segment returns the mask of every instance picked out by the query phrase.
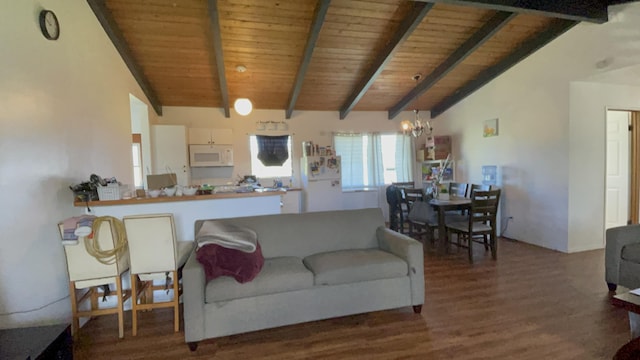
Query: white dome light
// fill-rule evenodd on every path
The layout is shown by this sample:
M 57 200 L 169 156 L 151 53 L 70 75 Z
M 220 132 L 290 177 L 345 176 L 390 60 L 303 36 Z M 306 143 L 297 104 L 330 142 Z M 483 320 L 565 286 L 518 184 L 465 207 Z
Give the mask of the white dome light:
M 246 98 L 238 98 L 234 103 L 234 108 L 236 112 L 240 115 L 245 116 L 252 112 L 252 104 L 250 100 Z

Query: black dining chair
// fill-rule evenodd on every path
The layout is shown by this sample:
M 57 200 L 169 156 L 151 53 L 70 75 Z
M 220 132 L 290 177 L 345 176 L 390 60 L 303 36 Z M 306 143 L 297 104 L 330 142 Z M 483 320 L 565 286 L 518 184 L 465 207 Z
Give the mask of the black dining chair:
M 474 191 L 490 191 L 491 189 L 491 185 L 483 184 L 471 184 L 471 185 L 468 192 L 468 197 L 469 195 L 470 199 Z
M 389 218 L 389 227 L 391 230 L 398 231 L 399 218 L 399 214 L 398 193 L 396 185 L 391 185 L 386 188 L 386 199 L 388 204 Z
M 408 214 L 409 236 L 416 239 L 421 240 L 423 235 L 427 236 L 426 240 L 427 240 L 433 245 L 436 239 L 435 232 L 438 227 L 438 214 L 431 206 L 426 198 L 425 199 L 414 202 Z
M 411 207 L 411 203 L 407 195 L 407 189 L 402 187 L 397 187 L 396 189 L 397 193 L 398 205 L 399 225 L 398 223 L 399 233 L 406 234 L 410 233 L 410 225 L 408 217 Z
M 458 241 L 455 245 L 459 247 L 466 247 L 468 250 L 469 263 L 473 263 L 473 243 L 478 242 L 483 244 L 486 250 L 491 250 L 492 258 L 497 260 L 497 225 L 496 221 L 498 206 L 500 198 L 500 189 L 484 191 L 476 190 L 471 194 L 471 206 L 470 213 L 466 221 L 447 223 L 446 226 L 449 238 L 456 233 Z

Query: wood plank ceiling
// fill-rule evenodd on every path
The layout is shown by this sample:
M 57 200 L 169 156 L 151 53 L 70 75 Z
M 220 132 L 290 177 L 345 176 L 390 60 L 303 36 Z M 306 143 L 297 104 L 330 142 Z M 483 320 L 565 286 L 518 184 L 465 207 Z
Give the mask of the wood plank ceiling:
M 442 0 L 420 1 L 394 0 L 86 0 L 159 114 L 163 106 L 220 107 L 228 117 L 230 105 L 238 97 L 250 98 L 256 109 L 283 109 L 287 119 L 297 110 L 318 110 L 339 111 L 341 118 L 346 118 L 351 110 L 388 111 L 390 120 L 403 110 L 430 110 L 435 117 L 580 21 L 606 22 L 606 2 L 599 0 L 556 0 L 551 7 L 532 8 L 517 1 L 467 0 Z M 238 65 L 247 68 L 244 72 L 237 71 Z

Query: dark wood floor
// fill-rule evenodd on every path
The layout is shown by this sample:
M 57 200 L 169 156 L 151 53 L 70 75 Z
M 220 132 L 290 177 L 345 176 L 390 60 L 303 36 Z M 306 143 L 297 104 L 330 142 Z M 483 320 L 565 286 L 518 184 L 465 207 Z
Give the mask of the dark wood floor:
M 74 347 L 76 359 L 211 359 L 215 354 L 215 359 L 438 359 L 610 359 L 618 348 L 629 340 L 629 328 L 626 311 L 611 306 L 604 278 L 604 252 L 600 250 L 568 255 L 501 238 L 498 261 L 493 261 L 480 245 L 476 248 L 476 264 L 468 265 L 466 250 L 440 257 L 426 250 L 425 257 L 425 278 L 426 296 L 422 314 L 416 315 L 408 308 L 357 315 L 237 335 L 201 342 L 197 351 L 192 354 L 185 345 L 183 332 L 173 333 L 171 311 L 158 310 L 142 314 L 137 337 L 132 337 L 130 312 L 126 314 L 124 339 L 118 340 L 116 316 L 109 316 L 93 319 L 82 329 Z

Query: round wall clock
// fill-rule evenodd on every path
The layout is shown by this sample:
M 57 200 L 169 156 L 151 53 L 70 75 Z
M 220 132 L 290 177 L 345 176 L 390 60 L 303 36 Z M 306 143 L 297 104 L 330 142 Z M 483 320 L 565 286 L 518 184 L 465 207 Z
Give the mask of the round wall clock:
M 54 12 L 50 10 L 41 10 L 39 17 L 39 22 L 42 33 L 46 39 L 53 40 L 58 40 L 60 33 L 60 29 L 58 20 Z

